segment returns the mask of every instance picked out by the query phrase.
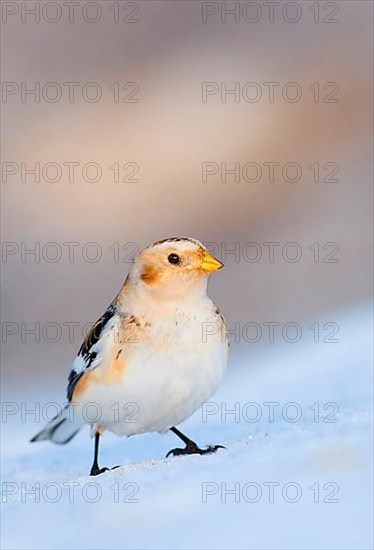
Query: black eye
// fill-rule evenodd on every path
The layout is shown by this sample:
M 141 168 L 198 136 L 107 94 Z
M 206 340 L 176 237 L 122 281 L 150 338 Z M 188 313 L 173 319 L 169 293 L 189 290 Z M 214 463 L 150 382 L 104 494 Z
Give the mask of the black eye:
M 180 260 L 179 256 L 177 254 L 173 253 L 169 255 L 168 258 L 169 263 L 176 265 L 179 264 Z

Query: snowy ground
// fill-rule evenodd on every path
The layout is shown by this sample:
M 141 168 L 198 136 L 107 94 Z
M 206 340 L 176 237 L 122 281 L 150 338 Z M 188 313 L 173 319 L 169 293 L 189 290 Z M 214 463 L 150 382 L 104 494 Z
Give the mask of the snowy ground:
M 212 400 L 205 423 L 200 410 L 181 429 L 202 444 L 221 443 L 228 447 L 215 455 L 164 459 L 166 452 L 179 444 L 174 434 L 138 436 L 127 440 L 108 435 L 102 440 L 101 465 L 123 464 L 120 468 L 95 478 L 86 476 L 91 460 L 91 443 L 85 430 L 65 448 L 45 443 L 31 445 L 27 441 L 38 427 L 31 422 L 22 425 L 15 416 L 3 424 L 2 435 L 3 468 L 2 548 L 151 549 L 181 548 L 256 549 L 372 549 L 372 401 L 371 348 L 372 328 L 369 308 L 363 307 L 351 312 L 336 313 L 329 318 L 339 319 L 339 343 L 325 344 L 302 340 L 296 344 L 271 345 L 264 351 L 247 344 L 237 346 L 229 372 L 219 392 Z M 276 403 L 273 423 L 269 420 L 269 402 Z M 221 416 L 225 408 L 234 410 L 237 402 L 237 415 Z M 289 422 L 300 410 L 303 416 L 295 422 Z M 281 409 L 291 401 L 299 406 L 289 406 Z M 46 402 L 58 396 L 47 395 Z M 255 401 L 257 406 L 244 407 Z

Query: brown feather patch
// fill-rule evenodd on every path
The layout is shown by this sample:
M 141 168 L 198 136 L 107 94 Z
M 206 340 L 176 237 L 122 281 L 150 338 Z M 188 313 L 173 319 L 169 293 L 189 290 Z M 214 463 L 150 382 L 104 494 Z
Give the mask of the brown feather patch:
M 160 276 L 160 274 L 159 270 L 156 266 L 149 264 L 145 264 L 142 269 L 142 271 L 140 275 L 140 278 L 144 283 L 149 284 L 155 284 L 158 280 Z

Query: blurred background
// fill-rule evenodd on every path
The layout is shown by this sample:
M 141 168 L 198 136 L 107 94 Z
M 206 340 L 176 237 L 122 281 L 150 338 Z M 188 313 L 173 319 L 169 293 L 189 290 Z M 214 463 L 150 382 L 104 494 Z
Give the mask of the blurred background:
M 340 2 L 328 7 L 322 1 L 317 14 L 309 2 L 298 2 L 300 11 L 275 9 L 273 23 L 265 6 L 257 1 L 257 11 L 243 11 L 244 3 L 225 3 L 238 14 L 224 16 L 224 3 L 142 1 L 137 3 L 79 3 L 70 22 L 67 8 L 42 10 L 39 23 L 23 12 L 35 9 L 35 2 L 18 3 L 6 2 L 2 39 L 3 71 L 2 294 L 3 338 L 2 389 L 18 387 L 20 381 L 38 386 L 57 381 L 63 398 L 66 376 L 87 324 L 98 318 L 116 293 L 127 272 L 132 252 L 160 238 L 189 235 L 209 244 L 227 268 L 211 279 L 210 292 L 233 330 L 236 322 L 296 322 L 312 337 L 307 327 L 334 312 L 367 301 L 371 294 L 371 210 L 372 200 L 371 79 L 371 2 Z M 250 355 L 270 345 L 265 334 L 256 344 L 240 341 Z M 263 173 L 257 182 L 253 167 L 244 178 L 242 168 L 248 163 L 258 163 Z M 297 182 L 292 166 L 284 177 L 281 169 L 291 161 L 303 170 Z M 221 162 L 229 170 L 239 165 L 240 174 L 222 177 Z M 245 83 L 258 83 L 246 91 L 251 98 L 261 91 L 258 102 L 245 100 Z M 22 168 L 31 169 L 40 162 L 40 182 Z M 302 93 L 299 101 L 292 101 L 296 88 L 283 88 L 292 81 Z M 278 162 L 270 183 L 265 163 Z M 203 99 L 203 82 L 212 82 L 212 93 Z M 300 260 L 293 262 L 282 256 L 283 246 L 290 258 L 301 251 Z M 40 98 L 24 92 L 40 84 Z M 72 338 L 65 323 L 79 323 Z M 276 82 L 273 101 L 269 101 L 269 82 Z M 269 261 L 269 242 L 275 242 L 274 261 Z M 69 178 L 67 163 L 76 163 L 74 176 Z M 75 243 L 73 259 L 63 243 Z M 240 95 L 225 95 L 223 90 L 236 87 Z M 39 246 L 38 257 L 23 252 Z M 75 83 L 71 100 L 66 82 Z M 103 96 L 93 103 L 98 88 Z M 56 171 L 61 170 L 59 181 L 53 181 Z M 100 181 L 93 181 L 99 165 Z M 286 248 L 289 242 L 298 243 L 297 248 Z M 60 88 L 63 97 L 53 101 Z M 61 335 L 51 326 L 58 323 Z M 216 174 L 203 176 L 204 169 Z

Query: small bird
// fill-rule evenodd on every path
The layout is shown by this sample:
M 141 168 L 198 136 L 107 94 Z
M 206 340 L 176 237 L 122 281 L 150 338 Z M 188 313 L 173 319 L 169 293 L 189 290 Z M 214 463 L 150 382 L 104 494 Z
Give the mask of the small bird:
M 74 361 L 68 380 L 67 394 L 68 405 L 33 438 L 31 442 L 49 440 L 58 444 L 68 443 L 84 424 L 89 424 L 94 442 L 94 457 L 90 475 L 97 475 L 109 469 L 99 467 L 98 458 L 100 437 L 106 429 L 118 435 L 130 436 L 143 433 L 172 431 L 185 443 L 185 447 L 173 449 L 166 455 L 203 454 L 215 452 L 221 445 L 209 446 L 202 449 L 175 427 L 198 409 L 216 390 L 227 367 L 228 355 L 228 344 L 224 319 L 206 292 L 209 275 L 224 266 L 198 241 L 191 238 L 174 237 L 156 242 L 138 254 L 119 293 L 85 338 Z

